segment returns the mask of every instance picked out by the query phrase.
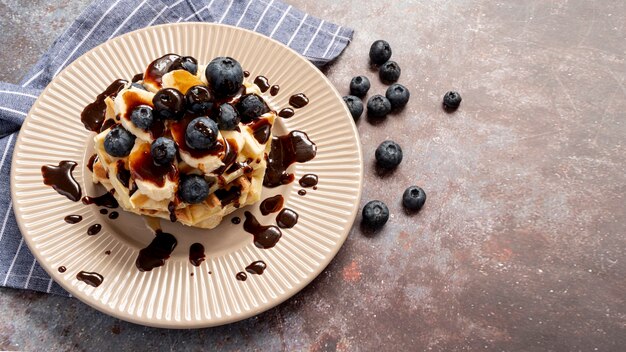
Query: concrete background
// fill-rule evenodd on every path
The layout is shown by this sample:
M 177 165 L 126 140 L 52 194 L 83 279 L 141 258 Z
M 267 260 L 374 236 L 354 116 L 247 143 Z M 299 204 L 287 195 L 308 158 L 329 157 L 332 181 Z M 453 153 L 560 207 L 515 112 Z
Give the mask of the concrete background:
M 339 60 L 324 71 L 342 93 L 347 93 L 350 77 L 366 73 L 374 84 L 369 94 L 383 93 L 385 88 L 368 66 L 367 53 L 371 42 L 380 38 L 388 40 L 403 71 L 400 81 L 413 93 L 407 109 L 374 126 L 362 118 L 358 125 L 366 159 L 363 204 L 372 199 L 384 200 L 393 214 L 385 229 L 374 234 L 365 232 L 357 223 L 337 257 L 320 277 L 289 301 L 255 318 L 220 328 L 185 331 L 153 329 L 122 322 L 95 311 L 75 299 L 10 289 L 0 289 L 0 350 L 226 350 L 397 351 L 401 350 L 586 351 L 620 351 L 626 344 L 626 222 L 625 123 L 626 95 L 626 2 L 621 0 L 417 1 L 319 1 L 291 0 L 291 4 L 322 18 L 356 28 L 354 41 Z M 0 79 L 15 83 L 90 0 L 37 1 L 0 0 Z M 374 148 L 387 137 L 396 140 L 405 149 L 405 160 L 392 175 L 378 176 L 373 165 Z M 422 186 L 429 195 L 425 208 L 417 215 L 404 214 L 400 202 L 402 190 L 413 183 Z M 464 96 L 461 109 L 452 115 L 440 109 L 441 96 L 449 89 L 456 89 Z

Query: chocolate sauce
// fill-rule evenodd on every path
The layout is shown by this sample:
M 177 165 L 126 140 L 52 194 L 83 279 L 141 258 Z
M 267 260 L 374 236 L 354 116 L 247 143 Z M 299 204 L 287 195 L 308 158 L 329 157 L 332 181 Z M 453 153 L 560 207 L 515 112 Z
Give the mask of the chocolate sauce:
M 91 236 L 98 234 L 101 231 L 102 227 L 100 224 L 93 224 L 95 225 L 91 225 L 88 229 L 87 234 Z
M 115 211 L 111 212 L 108 216 L 109 219 L 117 219 L 119 217 L 119 213 Z
M 139 73 L 135 75 L 134 75 L 131 81 L 132 82 L 134 83 L 139 81 L 143 80 L 144 73 Z
M 254 243 L 256 247 L 266 249 L 274 247 L 281 237 L 282 233 L 278 227 L 271 225 L 267 226 L 261 225 L 251 212 L 246 211 L 244 214 L 246 219 L 243 226 L 245 231 L 253 235 L 254 237 Z
M 262 275 L 265 270 L 266 270 L 267 266 L 265 262 L 261 261 L 256 261 L 247 266 L 245 270 L 249 273 L 251 274 Z
M 140 271 L 150 271 L 153 269 L 164 265 L 166 260 L 168 259 L 175 248 L 177 244 L 177 239 L 172 235 L 157 229 L 156 236 L 149 245 L 141 250 L 140 251 L 135 264 Z
M 117 125 L 115 119 L 109 119 L 105 120 L 100 129 L 100 132 L 102 132 L 116 125 Z
M 305 196 L 307 193 L 307 191 L 303 189 L 301 189 L 298 191 L 298 195 L 303 196 Z
M 317 146 L 308 137 L 306 133 L 295 130 L 286 135 L 278 137 L 273 137 L 264 180 L 263 185 L 270 188 L 275 187 L 292 182 L 295 176 L 287 172 L 287 168 L 295 162 L 305 162 L 314 158 L 317 151 Z
M 147 106 L 152 107 L 153 103 L 149 100 L 146 100 L 143 96 L 136 92 L 131 91 L 124 93 L 123 98 L 125 103 L 127 107 L 125 112 L 121 117 L 131 122 L 131 117 L 132 111 L 136 108 L 140 106 Z M 166 131 L 165 122 L 161 119 L 155 119 L 152 123 L 147 131 L 151 136 L 154 139 L 158 138 L 164 135 Z
M 62 273 L 66 272 L 66 270 L 67 270 L 65 266 L 60 266 L 58 269 L 59 272 Z
M 201 265 L 201 264 L 205 259 L 205 250 L 203 245 L 199 243 L 195 243 L 190 246 L 189 253 L 189 261 L 190 261 L 192 265 L 196 266 L 196 267 Z
M 268 80 L 266 77 L 262 76 L 257 76 L 254 81 L 254 85 L 255 83 L 259 88 L 260 91 L 264 93 L 271 88 Z
M 79 222 L 83 219 L 81 215 L 69 215 L 64 218 L 65 222 L 66 222 L 70 224 L 75 224 Z
M 277 225 L 281 228 L 291 228 L 296 225 L 296 224 L 298 220 L 298 214 L 294 211 L 288 208 L 285 208 L 281 210 L 279 214 L 278 213 L 276 219 Z
M 225 164 L 212 171 L 217 175 L 222 175 L 224 172 L 229 167 L 236 161 L 237 155 L 238 146 L 236 141 L 232 139 L 227 139 L 226 141 L 224 155 L 221 161 Z
M 295 112 L 293 109 L 288 107 L 289 108 L 284 108 L 278 112 L 278 116 L 279 116 L 286 119 L 291 117 L 294 116 Z
M 125 188 L 129 188 L 130 176 L 130 171 L 125 168 L 125 164 L 123 160 L 118 160 L 116 164 L 117 164 L 117 178 L 120 182 Z
M 259 119 L 248 125 L 251 129 L 256 140 L 261 144 L 265 144 L 271 136 L 271 129 L 272 127 L 270 123 L 267 119 Z
M 272 85 L 270 89 L 270 94 L 271 96 L 275 96 L 279 93 L 280 87 L 279 85 Z
M 97 206 L 103 206 L 109 208 L 117 208 L 119 205 L 117 201 L 111 192 L 107 192 L 100 196 L 94 197 L 86 196 L 82 198 L 82 203 L 86 205 L 94 204 Z
M 316 186 L 318 183 L 318 176 L 314 174 L 304 174 L 299 181 L 300 186 L 307 188 Z
M 305 106 L 309 103 L 309 100 L 304 93 L 297 93 L 299 94 L 292 95 L 289 100 L 289 104 L 293 107 L 299 109 L 297 108 L 301 108 Z
M 138 187 L 136 183 L 133 183 L 129 191 L 129 197 L 133 195 L 138 189 Z
M 105 90 L 97 96 L 95 101 L 85 107 L 81 114 L 81 119 L 86 129 L 95 132 L 99 132 L 106 116 L 106 107 L 105 99 L 108 97 L 115 97 L 120 90 L 129 82 L 125 80 L 119 79 L 110 84 Z
M 250 72 L 248 71 L 243 71 L 244 78 L 245 77 L 249 77 L 250 76 Z
M 143 78 L 144 82 L 152 83 L 153 84 L 160 88 L 162 84 L 162 76 L 171 71 L 173 67 L 180 66 L 181 56 L 174 54 L 167 54 L 151 62 L 146 70 Z
M 237 217 L 233 217 L 231 220 L 231 221 L 233 224 L 237 224 L 241 223 L 241 218 Z
M 112 251 L 109 250 L 105 251 L 106 256 L 107 255 L 110 255 L 112 253 L 110 252 Z
M 94 164 L 97 159 L 97 154 L 93 154 L 88 161 L 87 166 L 87 167 L 93 174 L 93 168 Z
M 101 212 L 99 213 L 104 215 L 108 214 L 108 210 L 103 208 L 102 210 L 101 208 L 99 212 Z
M 280 195 L 273 196 L 266 199 L 261 202 L 260 206 L 260 210 L 263 216 L 279 211 L 281 209 L 284 203 L 284 199 L 282 195 L 278 194 Z
M 50 186 L 60 194 L 75 202 L 79 200 L 82 194 L 80 186 L 73 176 L 72 172 L 78 163 L 64 160 L 60 162 L 58 166 L 50 165 L 45 165 L 41 167 L 41 170 L 44 184 Z
M 225 145 L 219 139 L 211 148 L 202 150 L 192 148 L 187 145 L 185 136 L 187 127 L 190 122 L 199 115 L 188 113 L 181 120 L 171 124 L 171 131 L 173 139 L 177 143 L 180 150 L 189 153 L 193 157 L 199 159 L 211 155 L 218 155 L 223 152 L 225 152 Z
M 167 179 L 177 182 L 178 178 L 178 168 L 172 163 L 161 165 L 155 163 L 150 150 L 150 144 L 144 143 L 135 151 L 129 156 L 129 162 L 132 175 L 135 179 L 153 183 L 159 187 L 163 187 Z
M 246 281 L 247 279 L 247 274 L 244 272 L 240 272 L 236 274 L 236 279 L 240 281 Z
M 177 206 L 176 202 L 172 201 L 168 204 L 169 217 L 171 222 L 175 222 L 177 221 L 176 210 L 176 206 Z
M 89 285 L 95 287 L 97 287 L 101 285 L 104 279 L 104 277 L 100 274 L 95 272 L 91 272 L 81 271 L 76 275 L 76 278 L 80 281 L 84 282 Z
M 235 207 L 239 208 L 239 199 L 241 195 L 241 187 L 237 186 L 232 186 L 227 190 L 222 188 L 215 191 L 214 193 L 216 197 L 220 200 L 222 206 L 235 202 Z

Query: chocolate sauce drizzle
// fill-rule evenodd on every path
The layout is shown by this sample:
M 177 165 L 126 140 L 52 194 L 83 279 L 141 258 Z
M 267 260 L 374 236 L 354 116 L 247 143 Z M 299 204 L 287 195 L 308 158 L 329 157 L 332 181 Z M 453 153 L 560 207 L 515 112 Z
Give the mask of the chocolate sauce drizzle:
M 135 264 L 140 271 L 150 271 L 153 269 L 164 265 L 166 260 L 168 259 L 175 248 L 177 244 L 177 240 L 173 235 L 157 230 L 155 237 L 149 245 L 141 250 L 140 251 Z
M 279 194 L 268 198 L 262 201 L 260 205 L 260 210 L 262 215 L 267 215 L 278 211 L 282 208 L 284 203 L 284 199 L 282 195 Z
M 250 124 L 249 126 L 251 129 L 256 140 L 261 144 L 265 144 L 268 140 L 271 135 L 271 130 L 272 126 L 267 119 L 259 119 Z
M 290 228 L 294 227 L 297 223 L 298 219 L 298 214 L 294 211 L 293 210 L 288 208 L 285 208 L 281 210 L 279 214 L 277 214 L 276 219 L 277 225 L 281 228 Z
M 98 234 L 101 231 L 102 227 L 100 224 L 93 224 L 95 225 L 91 225 L 88 229 L 87 234 L 91 236 Z
M 201 264 L 205 259 L 205 249 L 203 245 L 199 243 L 195 243 L 190 246 L 189 253 L 189 261 L 190 261 L 192 265 L 196 266 L 196 267 L 201 265 Z
M 309 100 L 304 93 L 297 93 L 299 94 L 292 95 L 289 100 L 289 104 L 295 108 L 301 108 L 305 106 L 309 103 Z
M 271 88 L 268 80 L 266 77 L 262 76 L 257 76 L 254 81 L 254 85 L 255 83 L 259 88 L 260 91 L 264 93 Z
M 41 170 L 44 184 L 50 186 L 60 194 L 75 202 L 80 200 L 82 194 L 80 186 L 73 176 L 72 172 L 78 163 L 65 160 L 60 162 L 58 166 L 50 165 L 45 165 L 41 167 Z
M 93 168 L 94 164 L 97 159 L 97 154 L 93 154 L 88 161 L 87 166 L 87 167 L 93 174 Z
M 91 272 L 81 271 L 76 275 L 76 278 L 80 281 L 84 282 L 89 285 L 95 287 L 97 287 L 101 285 L 104 279 L 104 277 L 100 274 L 95 272 Z
M 139 73 L 135 75 L 134 75 L 131 81 L 132 82 L 134 83 L 139 81 L 143 80 L 144 73 Z
M 176 208 L 177 205 L 176 202 L 172 201 L 168 204 L 169 217 L 171 222 L 175 222 L 177 221 Z
M 184 58 L 176 54 L 167 54 L 153 61 L 147 68 L 143 78 L 144 82 L 148 82 L 153 84 L 160 88 L 162 84 L 162 77 L 167 73 L 173 70 L 183 68 L 181 65 Z
M 288 107 L 289 108 L 284 108 L 278 112 L 278 116 L 279 116 L 286 119 L 294 116 L 295 112 L 293 109 Z
M 244 214 L 245 215 L 244 230 L 254 236 L 254 243 L 256 247 L 266 249 L 274 247 L 280 239 L 282 235 L 282 233 L 278 227 L 271 225 L 267 226 L 261 225 L 251 212 L 246 211 Z
M 241 195 L 241 186 L 232 186 L 227 190 L 222 188 L 218 189 L 214 192 L 215 196 L 220 200 L 222 206 L 224 206 L 234 202 L 237 209 L 240 206 L 239 199 Z
M 120 182 L 125 188 L 129 188 L 130 178 L 130 171 L 125 168 L 125 164 L 123 160 L 118 160 L 116 164 L 117 166 L 117 178 Z
M 307 188 L 316 186 L 318 183 L 318 176 L 314 174 L 304 174 L 299 181 L 300 186 Z
M 272 85 L 270 89 L 270 94 L 271 96 L 275 96 L 279 93 L 280 87 L 279 85 Z
M 305 162 L 314 158 L 317 151 L 316 145 L 311 141 L 306 133 L 295 130 L 284 136 L 277 137 L 273 137 L 264 180 L 263 185 L 271 188 L 292 182 L 295 176 L 287 172 L 287 168 L 295 162 Z
M 108 210 L 103 208 L 104 209 L 101 209 L 99 210 L 100 214 L 104 215 L 108 214 Z
M 81 119 L 86 129 L 95 132 L 99 132 L 106 117 L 106 106 L 105 99 L 108 97 L 115 97 L 120 90 L 129 82 L 122 79 L 118 79 L 110 84 L 102 93 L 97 96 L 95 101 L 85 107 L 81 114 Z
M 118 207 L 119 205 L 117 201 L 111 192 L 107 192 L 100 196 L 94 197 L 86 196 L 82 198 L 82 203 L 86 205 L 94 204 L 97 206 L 102 206 L 107 208 L 111 208 L 113 209 Z
M 155 163 L 150 150 L 150 145 L 144 142 L 141 147 L 132 153 L 129 159 L 130 169 L 132 170 L 132 176 L 136 179 L 153 183 L 159 187 L 163 187 L 167 179 L 174 181 L 178 181 L 178 169 L 173 163 L 169 163 L 162 165 Z M 129 171 L 129 177 L 131 174 Z
M 66 222 L 70 224 L 75 224 L 79 222 L 83 219 L 81 215 L 69 215 L 64 218 L 65 222 Z

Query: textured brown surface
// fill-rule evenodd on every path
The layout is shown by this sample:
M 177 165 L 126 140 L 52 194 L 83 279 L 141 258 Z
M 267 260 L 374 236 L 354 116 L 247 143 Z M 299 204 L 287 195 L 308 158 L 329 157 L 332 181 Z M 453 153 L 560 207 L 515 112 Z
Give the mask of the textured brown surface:
M 388 39 L 403 70 L 401 80 L 412 92 L 407 109 L 374 126 L 363 118 L 358 123 L 365 155 L 364 203 L 372 199 L 384 200 L 393 214 L 385 229 L 373 234 L 362 230 L 358 222 L 338 256 L 318 279 L 286 303 L 253 319 L 224 327 L 191 331 L 171 331 L 139 327 L 110 318 L 73 299 L 8 289 L 0 289 L 0 304 L 5 318 L 0 324 L 0 349 L 49 350 L 187 349 L 348 351 L 366 350 L 620 351 L 626 343 L 626 264 L 625 259 L 626 211 L 623 195 L 626 190 L 624 151 L 626 96 L 626 44 L 625 40 L 626 4 L 622 1 L 425 1 L 381 2 L 289 1 L 312 14 L 356 28 L 355 39 L 341 58 L 325 72 L 343 94 L 352 75 L 367 74 L 373 83 L 371 94 L 385 92 L 366 60 L 370 42 L 380 38 Z M 41 33 L 62 30 L 88 1 L 63 2 L 59 7 L 2 0 L 1 23 L 0 79 L 17 81 L 55 37 Z M 373 166 L 374 147 L 389 137 L 404 146 L 405 159 L 396 172 L 379 177 Z M 417 215 L 406 215 L 399 202 L 403 189 L 412 183 L 422 186 L 429 195 L 425 208 Z M 460 110 L 446 115 L 440 108 L 441 97 L 449 89 L 458 89 L 464 98 Z

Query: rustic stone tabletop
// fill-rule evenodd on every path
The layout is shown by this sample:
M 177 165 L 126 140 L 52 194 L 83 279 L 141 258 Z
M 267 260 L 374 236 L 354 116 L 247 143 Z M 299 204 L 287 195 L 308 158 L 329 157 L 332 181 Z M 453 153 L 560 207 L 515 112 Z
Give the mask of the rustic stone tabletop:
M 617 0 L 422 1 L 290 0 L 291 4 L 322 18 L 353 27 L 356 36 L 342 57 L 324 71 L 342 94 L 347 94 L 350 77 L 364 73 L 374 82 L 370 94 L 383 93 L 385 88 L 368 66 L 367 54 L 371 41 L 382 38 L 392 43 L 394 59 L 403 67 L 400 81 L 412 91 L 408 107 L 375 126 L 363 118 L 358 124 L 365 158 L 365 180 L 362 204 L 377 198 L 388 203 L 392 214 L 389 223 L 378 233 L 365 233 L 357 222 L 337 257 L 313 283 L 284 304 L 249 320 L 223 327 L 185 331 L 154 329 L 122 322 L 98 312 L 75 299 L 10 289 L 0 289 L 0 350 L 223 350 L 400 351 L 404 350 L 583 351 L 619 351 L 626 345 L 626 170 L 624 141 L 626 134 L 626 2 Z M 15 83 L 90 0 L 36 1 L 0 0 L 0 79 Z M 404 161 L 392 175 L 378 176 L 373 165 L 374 148 L 382 141 L 391 137 L 405 149 Z M 400 203 L 402 190 L 413 183 L 422 186 L 429 196 L 425 208 L 417 215 L 405 215 Z M 464 99 L 458 112 L 447 115 L 439 106 L 444 92 L 457 89 Z

